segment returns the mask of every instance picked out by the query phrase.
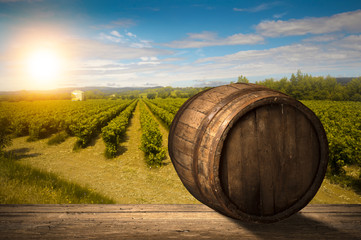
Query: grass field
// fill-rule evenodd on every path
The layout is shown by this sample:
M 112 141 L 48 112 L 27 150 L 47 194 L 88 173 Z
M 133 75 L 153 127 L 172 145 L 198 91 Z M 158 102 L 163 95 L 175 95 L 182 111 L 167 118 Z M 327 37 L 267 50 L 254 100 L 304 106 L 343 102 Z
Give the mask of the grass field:
M 48 138 L 33 142 L 26 141 L 27 137 L 13 138 L 13 145 L 7 149 L 8 153 L 16 156 L 16 164 L 40 171 L 44 174 L 50 173 L 53 175 L 45 177 L 48 182 L 61 181 L 67 184 L 76 185 L 82 194 L 99 194 L 92 198 L 70 199 L 66 193 L 71 190 L 54 189 L 51 184 L 45 184 L 38 186 L 34 186 L 31 181 L 24 181 L 8 179 L 4 173 L 1 174 L 0 203 L 90 203 L 95 202 L 127 204 L 149 204 L 153 203 L 166 204 L 176 204 L 199 203 L 183 186 L 174 169 L 168 155 L 165 161 L 165 165 L 159 168 L 149 168 L 145 163 L 144 154 L 139 148 L 141 135 L 139 117 L 139 106 L 137 106 L 126 133 L 126 137 L 122 143 L 117 158 L 107 159 L 104 155 L 105 146 L 103 140 L 98 136 L 87 148 L 76 151 L 72 151 L 76 137 L 70 137 L 60 144 L 48 146 Z M 327 178 L 311 203 L 320 204 L 341 204 L 361 203 L 361 196 L 351 190 L 332 183 Z M 164 146 L 167 146 L 167 139 L 168 131 L 164 125 L 160 124 L 160 129 L 163 135 Z

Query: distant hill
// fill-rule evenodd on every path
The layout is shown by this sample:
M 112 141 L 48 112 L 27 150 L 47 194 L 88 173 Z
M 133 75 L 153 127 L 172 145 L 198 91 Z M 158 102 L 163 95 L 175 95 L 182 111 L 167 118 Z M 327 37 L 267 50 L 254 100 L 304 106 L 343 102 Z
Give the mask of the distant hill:
M 160 86 L 154 87 L 125 87 L 121 88 L 105 87 L 99 87 L 91 86 L 89 87 L 67 88 L 62 88 L 50 90 L 32 90 L 10 91 L 0 91 L 0 101 L 23 101 L 46 100 L 62 100 L 71 99 L 71 93 L 75 90 L 80 90 L 85 92 L 89 95 L 85 96 L 90 99 L 93 98 L 104 98 L 105 96 L 109 96 L 115 94 L 117 95 L 122 94 L 127 94 L 127 92 L 131 92 L 137 90 L 142 92 L 148 89 L 161 88 Z
M 59 94 L 70 93 L 75 90 L 88 91 L 92 91 L 97 90 L 102 92 L 106 94 L 120 93 L 128 91 L 141 90 L 143 90 L 155 88 L 159 88 L 162 86 L 150 87 L 124 87 L 120 88 L 106 87 L 102 87 L 90 86 L 88 87 L 82 87 L 74 88 L 76 87 L 68 88 L 61 88 L 50 90 L 30 90 L 10 91 L 0 91 L 0 95 L 12 95 L 33 94 Z
M 107 94 L 118 93 L 129 91 L 140 90 L 151 89 L 156 88 L 160 88 L 163 86 L 157 86 L 153 87 L 124 87 L 120 88 L 106 87 L 88 87 L 74 88 L 70 91 L 76 90 L 74 89 L 85 91 L 98 90 L 102 92 Z
M 353 79 L 356 77 L 336 77 L 336 81 L 341 84 L 344 85 L 345 85 Z

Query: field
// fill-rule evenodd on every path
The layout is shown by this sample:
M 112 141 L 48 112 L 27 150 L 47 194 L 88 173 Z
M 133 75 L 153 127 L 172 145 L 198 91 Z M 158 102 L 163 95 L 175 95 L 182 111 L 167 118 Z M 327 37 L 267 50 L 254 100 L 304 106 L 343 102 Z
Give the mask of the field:
M 0 162 L 0 203 L 118 203 L 122 204 L 163 203 L 175 204 L 180 203 L 199 203 L 185 189 L 175 172 L 166 150 L 169 125 L 178 109 L 186 99 L 182 98 L 150 99 L 125 100 L 90 100 L 82 102 L 74 102 L 63 100 L 24 102 L 1 102 L 0 109 L 1 114 L 11 120 L 12 145 L 6 148 Z M 319 192 L 312 203 L 360 203 L 361 129 L 360 124 L 361 102 L 304 101 L 319 117 L 324 125 L 330 144 L 330 162 L 327 176 Z

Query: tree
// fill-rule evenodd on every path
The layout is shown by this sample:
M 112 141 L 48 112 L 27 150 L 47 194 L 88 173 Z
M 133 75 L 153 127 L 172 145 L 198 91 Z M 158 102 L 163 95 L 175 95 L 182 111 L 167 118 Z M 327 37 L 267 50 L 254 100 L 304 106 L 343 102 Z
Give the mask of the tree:
M 244 76 L 242 75 L 238 77 L 238 79 L 237 83 L 249 83 L 249 80 Z
M 148 93 L 147 96 L 148 99 L 155 99 L 156 95 L 156 93 Z
M 169 97 L 170 93 L 171 92 L 167 91 L 169 89 L 161 88 L 157 90 L 158 94 L 159 99 L 160 98 L 164 98 L 162 99 Z
M 352 79 L 346 86 L 346 89 L 349 99 L 353 101 L 361 101 L 361 77 L 357 78 Z
M 93 90 L 89 90 L 84 93 L 85 95 L 85 99 L 104 99 L 105 97 L 105 93 L 104 93 L 97 89 Z

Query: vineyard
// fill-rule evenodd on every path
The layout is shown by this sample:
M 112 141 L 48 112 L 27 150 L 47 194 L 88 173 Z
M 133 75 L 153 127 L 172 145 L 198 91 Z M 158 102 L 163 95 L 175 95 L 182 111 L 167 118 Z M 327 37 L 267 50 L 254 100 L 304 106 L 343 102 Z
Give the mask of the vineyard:
M 159 98 L 151 99 L 142 98 L 133 100 L 91 100 L 79 102 L 74 102 L 63 100 L 24 102 L 0 102 L 1 118 L 11 120 L 8 129 L 15 143 L 20 138 L 26 138 L 27 144 L 48 143 L 48 149 L 52 146 L 67 146 L 68 149 L 62 150 L 69 152 L 69 156 L 86 151 L 94 147 L 97 142 L 101 141 L 104 146 L 98 158 L 104 158 L 115 162 L 133 152 L 142 151 L 144 169 L 154 168 L 159 169 L 168 169 L 163 171 L 171 171 L 172 180 L 181 193 L 186 193 L 174 172 L 167 155 L 166 140 L 170 125 L 177 111 L 186 100 L 185 98 Z M 302 102 L 317 114 L 325 128 L 329 143 L 330 157 L 328 176 L 338 176 L 345 175 L 347 170 L 352 169 L 353 173 L 352 179 L 345 184 L 352 182 L 356 189 L 361 189 L 359 185 L 361 180 L 361 102 L 341 102 L 308 100 Z M 134 134 L 139 134 L 139 140 L 126 133 L 132 125 L 131 120 L 140 122 Z M 128 139 L 135 142 L 130 147 L 120 147 Z M 42 163 L 37 162 L 33 164 L 46 168 L 54 162 Z M 22 146 L 13 146 L 14 151 Z M 73 180 L 78 178 L 70 176 Z M 28 161 L 33 163 L 32 158 Z M 70 141 L 72 146 L 68 147 Z M 134 169 L 129 171 L 139 171 Z M 73 167 L 69 165 L 69 169 Z
M 325 129 L 329 143 L 330 157 L 329 165 L 330 169 L 333 174 L 340 174 L 344 172 L 343 167 L 346 165 L 356 165 L 361 167 L 361 102 L 345 102 L 323 101 L 303 101 L 304 104 L 314 111 L 321 121 Z M 361 175 L 359 177 L 361 180 Z

